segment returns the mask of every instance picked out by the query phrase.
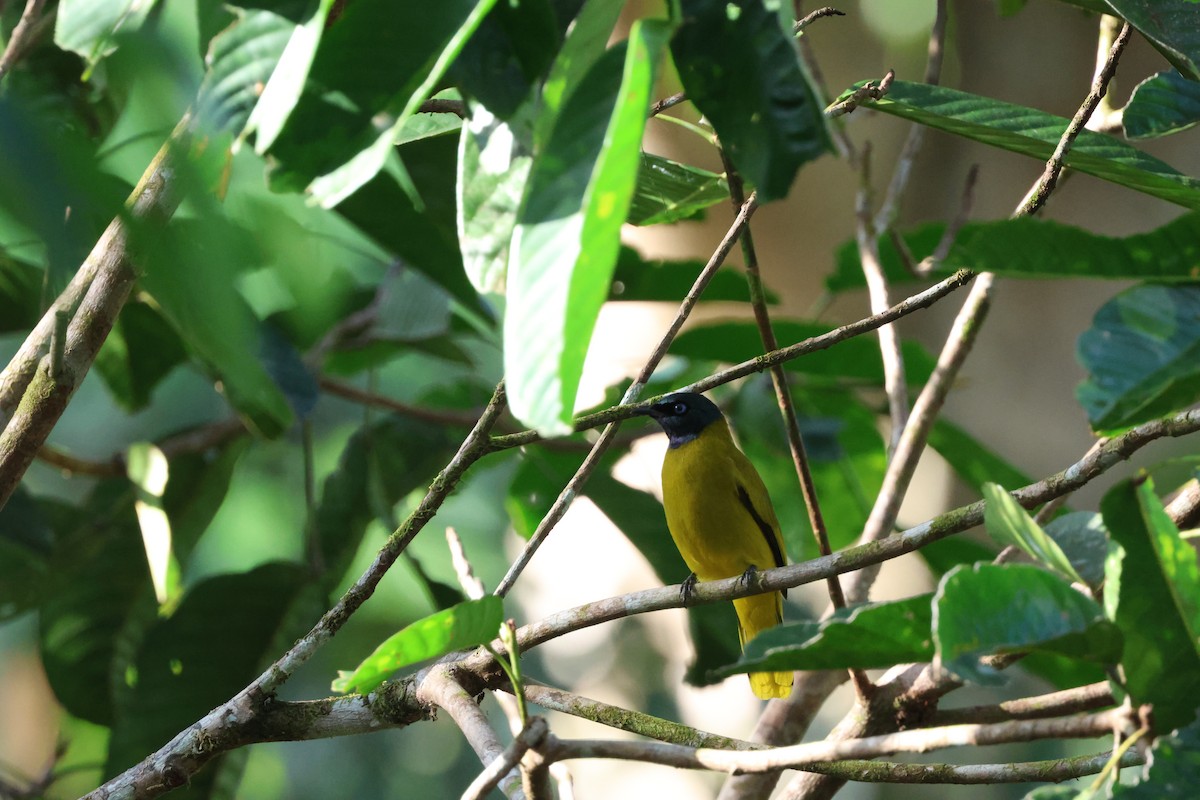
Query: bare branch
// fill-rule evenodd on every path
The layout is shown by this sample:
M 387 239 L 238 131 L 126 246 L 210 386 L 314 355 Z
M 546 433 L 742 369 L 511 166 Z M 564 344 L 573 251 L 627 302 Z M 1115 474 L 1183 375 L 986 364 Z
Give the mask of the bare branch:
M 499 784 L 503 777 L 517 766 L 527 751 L 540 745 L 548 733 L 548 726 L 544 718 L 535 716 L 510 744 L 500 757 L 490 762 L 461 795 L 462 800 L 482 800 L 494 788 Z
M 816 9 L 794 23 L 793 30 L 793 34 L 799 34 L 811 24 L 819 19 L 832 16 L 845 16 L 845 13 L 832 7 L 827 6 Z
M 932 719 L 932 724 L 942 725 L 966 722 L 995 722 L 1011 719 L 1041 718 L 1100 709 L 1115 703 L 1110 686 L 1106 681 L 1038 696 L 1002 702 L 998 704 L 939 710 Z
M 879 100 L 887 94 L 895 77 L 895 71 L 890 69 L 878 83 L 869 82 L 860 87 L 844 100 L 826 108 L 824 113 L 827 118 L 833 119 L 852 112 L 863 102 L 867 100 Z
M 41 18 L 45 0 L 27 0 L 25 7 L 17 24 L 12 30 L 6 47 L 0 55 L 0 81 L 20 58 L 31 44 L 41 26 L 38 24 Z
M 992 784 L 1039 782 L 1051 782 L 1056 783 L 1102 772 L 1112 757 L 1111 750 L 1097 754 L 1029 762 L 965 765 L 941 764 L 916 764 L 862 760 L 848 760 L 804 765 L 801 769 L 806 772 L 819 773 L 848 781 L 890 783 L 977 785 Z M 1138 752 L 1127 752 L 1120 759 L 1119 768 L 1138 766 L 1146 762 Z

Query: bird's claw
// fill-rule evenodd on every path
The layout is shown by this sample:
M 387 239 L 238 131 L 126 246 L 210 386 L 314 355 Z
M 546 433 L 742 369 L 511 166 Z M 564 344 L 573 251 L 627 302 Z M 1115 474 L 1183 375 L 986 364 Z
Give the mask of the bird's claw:
M 695 588 L 698 581 L 697 575 L 693 572 L 682 582 L 680 592 L 681 597 L 685 605 L 690 604 L 695 594 Z

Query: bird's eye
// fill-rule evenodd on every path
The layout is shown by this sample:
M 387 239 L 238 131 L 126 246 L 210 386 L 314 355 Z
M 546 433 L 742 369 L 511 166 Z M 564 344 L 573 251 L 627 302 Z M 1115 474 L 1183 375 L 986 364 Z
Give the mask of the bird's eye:
M 682 402 L 676 402 L 672 407 L 672 413 L 677 416 L 682 416 L 686 414 L 688 410 L 687 404 Z

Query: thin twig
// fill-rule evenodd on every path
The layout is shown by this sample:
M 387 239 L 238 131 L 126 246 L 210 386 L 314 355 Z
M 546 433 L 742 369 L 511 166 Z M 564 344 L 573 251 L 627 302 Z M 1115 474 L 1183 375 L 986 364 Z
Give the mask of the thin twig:
M 636 400 L 710 281 L 727 257 L 733 245 L 742 234 L 758 206 L 756 195 L 752 195 L 743 204 L 735 220 L 688 292 L 668 329 L 625 394 L 622 403 L 623 407 Z M 546 538 L 574 500 L 618 432 L 622 417 L 615 417 L 610 420 L 581 465 L 540 522 L 524 548 L 494 592 L 498 596 L 505 596 Z M 498 449 L 492 439 L 493 449 Z
M 653 117 L 670 108 L 685 102 L 687 98 L 684 92 L 679 92 L 653 103 L 648 116 Z
M 1089 93 L 1077 111 L 1058 143 L 1042 174 L 1014 212 L 1014 216 L 1028 216 L 1037 213 L 1044 205 L 1053 191 L 1065 166 L 1065 160 L 1075 140 L 1083 129 L 1107 91 L 1108 84 L 1115 74 L 1119 58 L 1131 36 L 1132 27 L 1126 22 L 1108 52 L 1108 56 L 1095 76 Z
M 770 370 L 772 383 L 808 518 L 809 524 L 821 555 L 828 555 L 832 552 L 826 527 L 798 420 L 798 413 L 783 366 L 777 363 Z M 741 238 L 741 246 L 752 308 L 763 349 L 768 352 L 778 349 L 779 345 L 772 327 L 751 227 L 747 226 Z M 741 177 L 724 149 L 719 148 L 727 179 L 731 200 L 736 210 L 744 203 L 744 191 Z M 845 600 L 839 578 L 833 577 L 825 582 L 834 608 L 845 608 Z M 863 670 L 850 670 L 851 678 L 860 697 L 868 697 L 871 691 L 871 682 Z
M 446 527 L 445 534 L 452 562 L 456 575 L 465 595 L 470 599 L 480 599 L 486 595 L 486 590 L 481 579 L 477 577 L 467 556 L 461 539 L 453 527 Z
M 814 10 L 795 22 L 793 28 L 793 34 L 799 34 L 806 28 L 814 22 L 822 18 L 832 16 L 845 16 L 845 13 L 832 7 L 826 6 Z
M 27 0 L 26 5 L 18 22 L 11 32 L 6 47 L 0 55 L 0 81 L 2 79 L 28 48 L 35 37 L 45 0 Z
M 967 722 L 996 722 L 1011 719 L 1042 718 L 1099 709 L 1116 703 L 1108 682 L 1101 682 L 1038 696 L 1006 701 L 993 705 L 984 705 L 962 708 L 938 710 L 931 720 L 931 724 L 943 725 Z
M 169 460 L 190 453 L 204 452 L 246 432 L 244 425 L 240 419 L 233 417 L 170 436 L 157 442 L 157 446 Z M 43 445 L 36 456 L 40 461 L 69 473 L 94 477 L 117 477 L 126 475 L 124 452 L 115 453 L 107 459 L 89 459 L 76 456 L 49 445 Z
M 968 785 L 1043 782 L 1056 783 L 1102 772 L 1112 757 L 1111 750 L 1095 754 L 1038 761 L 969 765 L 941 764 L 917 764 L 860 760 L 847 760 L 804 765 L 800 769 L 807 772 L 824 774 L 847 781 L 883 783 Z M 1146 761 L 1139 753 L 1129 752 L 1121 756 L 1119 766 L 1123 768 L 1142 765 Z
M 874 330 L 880 326 L 928 307 L 972 280 L 975 274 L 967 270 L 961 270 L 942 281 L 896 304 L 883 313 L 870 316 L 834 329 L 828 332 L 770 352 L 717 372 L 684 388 L 688 391 L 705 392 L 717 386 L 766 370 L 775 365 L 815 352 L 827 349 L 841 342 Z M 617 406 L 604 411 L 582 416 L 576 419 L 573 428 L 577 432 L 601 426 L 618 419 L 627 419 L 639 414 L 645 409 L 645 403 L 632 406 Z M 527 445 L 542 439 L 535 431 L 529 430 L 516 433 L 492 437 L 491 450 L 496 451 Z
M 860 104 L 867 100 L 876 101 L 886 96 L 895 77 L 895 70 L 889 70 L 878 83 L 869 82 L 858 88 L 847 98 L 826 108 L 824 113 L 827 118 L 834 119 L 854 111 Z
M 354 402 L 383 409 L 419 420 L 445 425 L 468 426 L 475 424 L 478 418 L 478 412 L 463 412 L 424 408 L 392 399 L 325 376 L 321 376 L 316 380 L 321 389 L 332 394 Z
M 494 760 L 475 778 L 461 796 L 461 800 L 482 800 L 494 788 L 498 785 L 502 778 L 518 764 L 527 751 L 538 746 L 548 733 L 548 725 L 543 717 L 533 717 L 528 724 L 514 739 L 504 751 L 501 757 Z
M 582 758 L 626 759 L 690 769 L 702 769 L 731 773 L 768 772 L 786 768 L 800 768 L 807 764 L 874 757 L 899 753 L 917 753 L 962 746 L 980 746 L 1051 739 L 1100 737 L 1131 725 L 1131 711 L 1122 707 L 1094 714 L 1046 720 L 1018 720 L 991 724 L 961 725 L 913 730 L 841 741 L 822 741 L 756 751 L 731 751 L 700 749 L 659 742 L 602 740 L 562 740 L 549 735 L 541 752 L 550 760 Z

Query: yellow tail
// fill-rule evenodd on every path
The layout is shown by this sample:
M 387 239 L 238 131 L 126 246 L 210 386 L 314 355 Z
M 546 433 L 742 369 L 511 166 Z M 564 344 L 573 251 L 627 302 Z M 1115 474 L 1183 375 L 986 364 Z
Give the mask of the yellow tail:
M 771 593 L 733 600 L 739 621 L 739 637 L 743 649 L 746 642 L 762 631 L 778 624 L 782 621 L 782 596 L 778 593 Z M 793 681 L 793 672 L 761 672 L 748 674 L 752 690 L 756 696 L 762 699 L 785 698 L 790 694 Z

